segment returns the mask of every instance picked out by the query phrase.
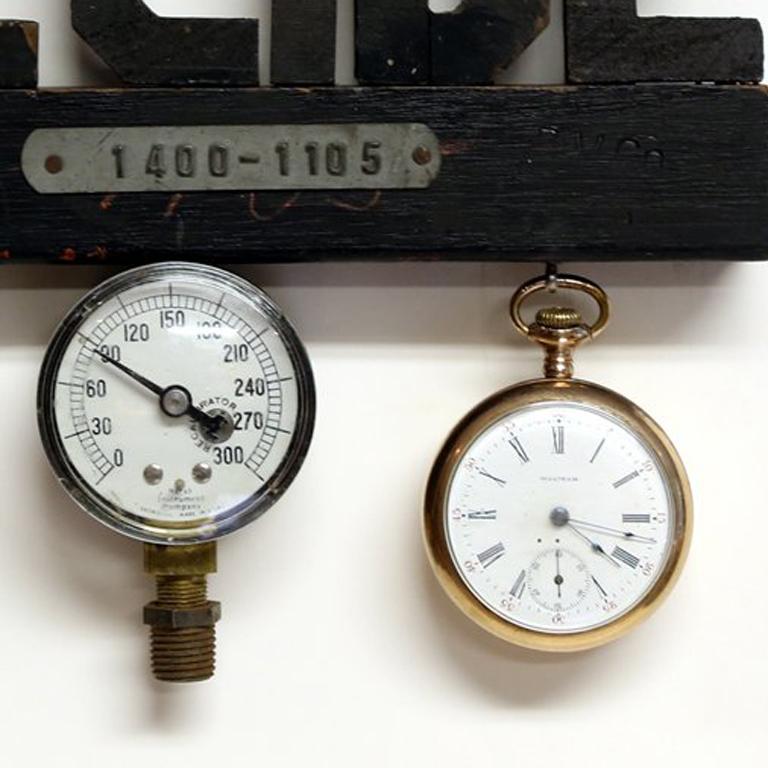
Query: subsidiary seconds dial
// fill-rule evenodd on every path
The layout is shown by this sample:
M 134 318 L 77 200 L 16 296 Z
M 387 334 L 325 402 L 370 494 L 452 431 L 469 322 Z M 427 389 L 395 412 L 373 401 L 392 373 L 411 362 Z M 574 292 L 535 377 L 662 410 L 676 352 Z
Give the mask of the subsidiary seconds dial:
M 295 333 L 273 301 L 254 286 L 221 270 L 186 264 L 167 264 L 133 270 L 107 282 L 80 303 L 58 330 L 43 367 L 39 396 L 41 431 L 50 460 L 69 491 L 87 510 L 112 527 L 148 542 L 183 543 L 218 537 L 240 527 L 268 508 L 291 482 L 308 450 L 314 415 L 314 390 L 307 356 Z

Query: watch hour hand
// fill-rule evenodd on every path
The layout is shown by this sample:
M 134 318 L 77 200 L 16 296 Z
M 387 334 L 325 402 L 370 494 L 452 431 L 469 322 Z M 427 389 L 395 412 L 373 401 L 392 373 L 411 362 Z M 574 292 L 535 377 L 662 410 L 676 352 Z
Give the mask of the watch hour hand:
M 620 563 L 615 560 L 605 551 L 601 545 L 588 537 L 570 522 L 569 521 L 568 527 L 584 541 L 586 542 L 595 553 L 601 556 L 617 568 L 621 567 Z

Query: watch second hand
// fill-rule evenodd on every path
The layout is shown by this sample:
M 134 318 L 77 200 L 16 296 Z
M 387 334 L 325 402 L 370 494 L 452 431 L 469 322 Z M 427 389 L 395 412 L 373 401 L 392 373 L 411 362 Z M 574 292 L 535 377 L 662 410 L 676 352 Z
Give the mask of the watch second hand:
M 658 542 L 654 539 L 645 537 L 629 532 L 619 530 L 588 522 L 577 520 L 571 518 L 570 522 L 577 527 L 581 527 L 618 536 L 628 539 L 654 544 Z
M 616 561 L 603 549 L 601 545 L 593 541 L 575 527 L 570 521 L 567 526 L 588 544 L 593 551 L 603 557 L 613 565 L 618 568 L 622 566 Z
M 556 553 L 557 574 L 555 579 L 555 583 L 557 587 L 558 598 L 562 598 L 561 586 L 564 580 L 561 574 L 560 565 L 561 554 L 561 550 L 557 549 L 555 555 Z

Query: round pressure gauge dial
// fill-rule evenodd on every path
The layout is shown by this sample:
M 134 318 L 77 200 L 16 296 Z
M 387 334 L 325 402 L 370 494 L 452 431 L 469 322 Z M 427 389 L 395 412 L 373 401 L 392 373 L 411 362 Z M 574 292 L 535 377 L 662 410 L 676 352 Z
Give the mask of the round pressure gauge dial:
M 219 538 L 247 524 L 270 507 L 292 482 L 307 452 L 313 430 L 315 403 L 313 379 L 308 357 L 296 333 L 273 301 L 247 281 L 216 268 L 180 263 L 170 263 L 134 269 L 111 279 L 90 293 L 70 313 L 56 333 L 43 364 L 38 393 L 39 425 L 48 458 L 68 492 L 85 510 L 115 530 L 151 544 L 193 544 Z

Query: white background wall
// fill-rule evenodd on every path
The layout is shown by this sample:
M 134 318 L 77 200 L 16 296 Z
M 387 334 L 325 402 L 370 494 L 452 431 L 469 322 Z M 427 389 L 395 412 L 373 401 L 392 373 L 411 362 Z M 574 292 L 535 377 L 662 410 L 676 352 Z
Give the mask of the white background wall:
M 320 395 L 316 438 L 309 462 L 284 501 L 260 521 L 222 544 L 212 594 L 223 601 L 218 677 L 208 684 L 173 689 L 152 682 L 140 609 L 153 592 L 141 569 L 141 547 L 100 527 L 72 504 L 52 478 L 39 444 L 35 418 L 35 385 L 43 350 L 57 322 L 82 293 L 112 272 L 105 269 L 3 268 L 0 272 L 0 541 L 2 628 L 0 635 L 0 761 L 6 766 L 133 766 L 149 759 L 166 766 L 525 766 L 654 768 L 663 765 L 760 767 L 768 707 L 766 517 L 765 303 L 768 266 L 713 264 L 578 265 L 574 268 L 604 284 L 615 302 L 615 323 L 598 343 L 579 354 L 579 372 L 634 398 L 666 427 L 687 463 L 697 500 L 696 536 L 689 564 L 678 589 L 656 617 L 632 636 L 606 649 L 563 659 L 514 650 L 472 626 L 446 601 L 427 567 L 420 537 L 420 501 L 427 472 L 444 435 L 467 409 L 497 388 L 538 373 L 539 354 L 512 333 L 505 306 L 515 286 L 538 271 L 536 266 L 351 265 L 257 267 L 238 270 L 268 290 L 293 318 L 310 349 Z M 1 15 L 42 21 L 41 79 L 45 85 L 109 82 L 69 29 L 64 0 L 0 0 Z M 561 3 L 555 2 L 555 22 L 514 71 L 525 82 L 562 81 Z M 643 13 L 756 15 L 768 30 L 768 9 L 759 0 L 641 2 Z M 158 12 L 238 15 L 268 4 L 249 0 L 152 0 Z M 339 75 L 347 83 L 353 68 L 347 57 Z

